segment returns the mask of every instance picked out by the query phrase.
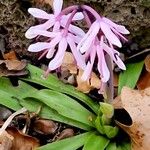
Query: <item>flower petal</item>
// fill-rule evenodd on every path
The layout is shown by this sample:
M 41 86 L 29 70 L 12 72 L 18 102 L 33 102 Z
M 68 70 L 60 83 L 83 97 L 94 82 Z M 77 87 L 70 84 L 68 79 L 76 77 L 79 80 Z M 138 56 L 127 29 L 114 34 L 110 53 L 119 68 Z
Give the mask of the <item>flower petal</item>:
M 105 23 L 101 21 L 100 23 L 101 29 L 104 34 L 108 40 L 108 41 L 114 45 L 119 46 L 117 47 L 122 47 L 122 45 L 120 41 L 116 35 L 112 32 L 109 26 L 110 25 L 108 25 Z
M 60 33 L 58 33 L 58 34 L 55 38 L 51 40 L 50 45 L 51 47 L 55 47 L 60 41 L 62 37 Z
M 120 58 L 119 59 L 119 55 L 117 51 L 116 50 L 109 47 L 104 43 L 103 46 L 104 50 L 109 54 L 112 59 L 118 66 L 120 68 L 123 70 L 126 70 L 126 68 L 124 64 Z
M 33 27 L 33 30 L 31 26 L 30 30 L 29 28 L 25 34 L 26 38 L 30 39 L 34 38 L 39 35 L 42 36 L 53 38 L 57 36 L 58 33 L 54 32 L 44 31 L 45 30 L 34 29 Z
M 61 12 L 63 4 L 63 0 L 54 0 L 53 3 L 53 8 L 55 17 L 56 16 Z
M 76 61 L 78 66 L 82 69 L 85 69 L 85 65 L 86 66 L 84 57 L 81 55 L 79 51 L 77 51 L 77 48 L 74 41 L 73 42 L 73 38 L 71 34 L 69 34 L 67 38 L 67 41 L 69 45 L 74 57 Z
M 55 48 L 52 48 L 48 49 L 48 54 L 47 52 L 46 58 L 50 59 L 51 58 L 52 58 L 56 50 Z
M 51 15 L 52 16 L 54 15 L 49 14 L 46 12 L 40 9 L 36 8 L 29 8 L 28 11 L 31 15 L 37 18 L 44 19 L 51 19 Z
M 52 62 L 51 60 L 48 66 L 48 67 L 50 70 L 54 70 L 61 66 L 65 53 L 65 52 L 67 48 L 67 43 L 66 38 L 63 38 L 60 42 L 58 46 L 58 50 L 55 57 L 53 58 L 55 59 L 52 59 Z
M 77 12 L 74 16 L 72 20 L 72 21 L 76 21 L 84 19 L 84 16 L 82 12 Z M 67 14 L 69 15 L 63 15 L 63 18 L 61 19 L 69 19 L 69 17 L 70 17 L 72 13 Z
M 28 47 L 28 51 L 33 52 L 37 52 L 42 51 L 46 49 L 50 48 L 50 44 L 45 42 L 38 42 L 34 44 L 32 44 Z
M 102 47 L 101 48 L 98 44 L 97 49 L 98 63 L 98 69 L 101 75 L 101 78 L 102 82 L 107 82 L 108 81 L 110 77 L 110 73 L 107 66 L 105 59 L 104 54 Z
M 56 21 L 54 25 L 53 30 L 54 32 L 58 32 L 60 28 L 60 22 L 58 21 Z
M 53 20 L 49 20 L 42 24 L 30 27 L 26 32 L 25 35 L 26 38 L 31 39 L 35 38 L 38 34 L 35 32 L 33 31 L 36 30 L 46 30 L 50 28 L 54 25 L 54 20 L 52 19 Z
M 90 54 L 90 62 L 88 62 L 88 63 L 81 78 L 85 81 L 89 79 L 91 75 L 93 66 L 95 60 L 96 54 L 96 48 L 94 45 L 93 48 Z
M 123 34 L 129 34 L 130 33 L 124 26 L 120 25 L 119 25 L 115 23 L 109 19 L 105 17 L 101 18 L 105 21 L 104 22 L 115 28 L 117 31 Z
M 80 28 L 76 26 L 71 24 L 72 25 L 70 25 L 68 30 L 72 33 L 79 36 L 83 37 L 85 34 L 85 32 Z
M 95 37 L 98 32 L 100 27 L 99 28 L 99 24 L 96 20 L 91 26 L 89 30 L 78 45 L 77 48 L 78 51 L 79 49 L 81 53 L 83 53 L 87 51 L 90 47 Z

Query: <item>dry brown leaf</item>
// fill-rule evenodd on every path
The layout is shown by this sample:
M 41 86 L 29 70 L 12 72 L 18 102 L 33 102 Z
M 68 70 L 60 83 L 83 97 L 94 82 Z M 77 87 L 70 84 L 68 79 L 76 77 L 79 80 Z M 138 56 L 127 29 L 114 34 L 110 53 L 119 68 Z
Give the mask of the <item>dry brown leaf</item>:
M 34 127 L 33 127 L 36 132 L 38 133 L 47 135 L 48 134 L 54 134 L 56 131 L 58 127 L 56 123 L 54 121 L 43 119 L 39 119 L 34 122 Z
M 92 73 L 91 78 L 91 79 L 87 81 L 83 81 L 81 78 L 83 73 L 82 69 L 81 71 L 80 69 L 76 78 L 77 82 L 77 90 L 78 90 L 84 93 L 88 93 L 92 90 L 96 88 L 97 89 L 101 88 L 100 87 L 101 82 L 99 78 L 98 78 L 95 73 Z
M 140 77 L 139 82 L 138 80 L 137 86 L 139 90 L 142 90 L 147 88 L 150 87 L 150 72 L 146 71 L 145 72 L 144 71 Z
M 66 52 L 64 57 L 62 66 L 61 67 L 63 73 L 63 77 L 66 76 L 64 77 L 68 76 L 68 70 L 71 75 L 74 75 L 67 78 L 72 81 L 67 81 L 68 83 L 71 82 L 69 83 L 74 83 L 74 82 L 76 78 L 77 86 L 77 90 L 78 90 L 84 93 L 88 93 L 92 90 L 96 88 L 97 89 L 101 88 L 100 87 L 101 82 L 99 78 L 97 77 L 95 73 L 92 73 L 91 78 L 91 79 L 87 81 L 83 81 L 81 78 L 81 77 L 83 73 L 83 71 L 77 68 L 76 63 L 75 65 L 75 61 L 73 57 L 72 53 L 68 52 Z
M 13 60 L 0 60 L 0 65 L 5 64 L 7 69 L 10 70 L 20 71 L 21 70 L 25 68 L 27 64 L 26 63 L 25 61 Z
M 122 107 L 121 96 L 120 95 L 118 96 L 113 100 L 111 104 L 113 105 L 115 109 L 121 109 Z
M 146 69 L 150 74 L 150 54 L 146 57 L 145 62 Z
M 37 147 L 39 146 L 39 141 L 35 138 L 27 135 L 20 132 L 15 128 L 8 128 L 7 131 L 10 135 L 14 137 L 14 140 L 13 141 L 11 150 L 33 150 Z
M 10 51 L 9 53 L 3 54 L 3 58 L 6 60 L 17 60 L 16 54 L 15 51 Z
M 40 3 L 44 3 L 50 5 L 52 8 L 53 4 L 53 0 L 36 0 Z
M 65 129 L 58 135 L 57 140 L 61 140 L 67 138 L 75 136 L 73 135 L 75 134 L 73 129 L 68 129 L 70 128 L 66 129 Z
M 68 71 L 72 74 L 77 74 L 77 68 L 75 64 L 75 62 L 73 56 L 70 52 L 65 52 L 65 54 L 61 68 L 63 70 L 70 70 Z
M 14 140 L 13 136 L 12 136 L 5 131 L 0 135 L 0 150 L 11 150 L 13 144 L 13 140 Z
M 28 73 L 25 68 L 27 64 L 25 61 L 13 60 L 0 60 L 0 76 L 17 76 L 26 75 Z
M 131 89 L 127 87 L 124 87 L 121 93 L 121 99 L 123 108 L 127 111 L 132 119 L 132 124 L 131 126 L 127 126 L 120 123 L 118 123 L 120 127 L 121 127 L 130 135 L 132 143 L 132 150 L 149 150 L 150 136 L 150 88 L 148 88 L 142 91 L 134 90 Z

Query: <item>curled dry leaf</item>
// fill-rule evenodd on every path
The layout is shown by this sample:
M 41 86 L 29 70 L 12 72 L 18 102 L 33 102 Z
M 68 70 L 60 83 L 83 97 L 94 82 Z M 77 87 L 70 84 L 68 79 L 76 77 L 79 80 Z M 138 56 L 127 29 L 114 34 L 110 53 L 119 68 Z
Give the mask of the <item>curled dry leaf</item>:
M 0 135 L 0 150 L 12 150 L 12 148 L 14 137 L 9 134 L 5 131 Z
M 70 52 L 66 52 L 65 54 L 61 68 L 63 70 L 70 70 L 68 71 L 72 74 L 77 74 L 77 70 L 78 70 L 75 64 L 75 62 L 73 56 Z
M 150 87 L 150 72 L 146 71 L 144 71 L 140 77 L 140 78 L 137 84 L 137 88 L 140 90 L 146 89 L 146 88 Z
M 38 121 L 37 119 L 34 123 L 34 130 L 38 133 L 47 135 L 48 134 L 54 134 L 56 131 L 58 127 L 56 123 L 50 120 L 40 119 Z
M 11 150 L 33 150 L 39 146 L 39 141 L 35 138 L 22 133 L 15 128 L 8 128 L 7 131 L 14 139 L 13 140 L 12 146 Z
M 43 3 L 50 5 L 52 8 L 53 2 L 53 0 L 36 0 L 36 2 Z
M 145 61 L 145 69 L 140 77 L 140 79 L 138 81 L 137 86 L 139 90 L 142 90 L 147 88 L 150 87 L 150 55 L 148 55 L 145 59 L 144 63 Z
M 146 69 L 150 74 L 150 54 L 146 57 L 145 62 Z
M 122 128 L 130 135 L 132 144 L 132 150 L 149 150 L 150 136 L 150 88 L 148 88 L 142 91 L 135 90 L 129 89 L 131 88 L 124 87 L 122 90 L 121 95 L 121 99 L 123 108 L 127 111 L 132 119 L 132 124 L 131 126 L 127 126 L 122 124 L 118 122 L 118 125 Z
M 74 60 L 73 56 L 70 52 L 66 52 L 64 57 L 62 66 L 61 67 L 62 73 L 63 78 L 67 76 L 68 76 L 67 84 L 68 83 L 74 84 L 74 83 L 76 79 L 77 85 L 77 90 L 78 90 L 84 93 L 88 93 L 92 90 L 96 88 L 97 89 L 99 89 L 101 81 L 100 80 L 96 75 L 97 74 L 93 73 L 92 72 L 91 79 L 87 81 L 83 81 L 81 78 L 81 77 L 83 73 L 83 71 L 77 68 L 77 67 Z M 70 76 L 68 75 L 71 74 Z
M 0 76 L 13 76 L 26 75 L 28 73 L 25 69 L 25 68 L 27 64 L 25 61 L 13 60 L 0 60 Z
M 84 71 L 80 70 L 79 71 L 76 78 L 77 82 L 77 90 L 82 91 L 84 93 L 88 93 L 92 90 L 96 88 L 97 89 L 101 88 L 100 87 L 100 83 L 101 84 L 100 80 L 96 75 L 96 74 L 92 72 L 91 79 L 87 80 L 89 81 L 84 81 L 81 79 L 83 72 Z
M 58 135 L 57 140 L 61 140 L 67 138 L 74 136 L 74 134 L 75 134 L 73 129 L 71 129 L 67 128 L 69 129 L 65 129 Z
M 15 51 L 10 51 L 9 53 L 3 54 L 3 58 L 6 60 L 17 60 L 17 57 Z

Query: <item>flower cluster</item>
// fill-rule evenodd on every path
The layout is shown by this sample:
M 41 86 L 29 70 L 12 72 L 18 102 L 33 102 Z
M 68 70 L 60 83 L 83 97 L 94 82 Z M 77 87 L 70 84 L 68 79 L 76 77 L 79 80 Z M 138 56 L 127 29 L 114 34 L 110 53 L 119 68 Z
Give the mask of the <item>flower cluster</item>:
M 105 57 L 106 54 L 110 56 L 111 60 L 109 61 L 114 61 L 121 69 L 125 70 L 125 66 L 122 61 L 119 57 L 119 52 L 114 48 L 118 47 L 122 47 L 121 40 L 128 40 L 122 35 L 130 33 L 124 26 L 118 25 L 105 17 L 101 17 L 95 10 L 90 7 L 86 5 L 82 5 L 80 6 L 76 5 L 68 7 L 62 10 L 63 0 L 53 0 L 53 10 L 54 14 L 49 14 L 42 10 L 35 8 L 29 8 L 29 13 L 33 16 L 39 19 L 42 19 L 44 23 L 34 26 L 30 27 L 25 34 L 26 38 L 31 39 L 43 36 L 49 38 L 44 42 L 38 42 L 29 46 L 28 51 L 33 52 L 37 52 L 44 51 L 40 58 L 46 55 L 46 58 L 51 59 L 48 68 L 48 72 L 49 72 L 58 68 L 61 66 L 65 52 L 69 46 L 78 67 L 84 70 L 82 78 L 83 80 L 87 80 L 90 78 L 94 63 L 96 63 L 96 58 L 98 58 L 97 66 L 102 82 L 106 83 L 110 77 L 110 71 L 108 68 L 107 63 Z M 73 23 L 80 20 L 84 20 L 89 28 L 89 31 L 86 33 L 80 28 Z M 92 15 L 92 19 L 90 18 Z

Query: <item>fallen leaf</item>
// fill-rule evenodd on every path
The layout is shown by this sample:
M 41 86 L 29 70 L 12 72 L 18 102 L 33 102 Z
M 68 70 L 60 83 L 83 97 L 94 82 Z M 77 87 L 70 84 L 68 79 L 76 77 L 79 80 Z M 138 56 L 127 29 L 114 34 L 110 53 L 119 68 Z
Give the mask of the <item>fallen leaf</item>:
M 101 88 L 100 87 L 101 82 L 100 80 L 94 72 L 92 72 L 91 78 L 87 81 L 83 81 L 81 78 L 81 77 L 83 73 L 84 72 L 80 69 L 78 69 L 75 63 L 75 61 L 72 54 L 70 52 L 66 52 L 65 54 L 61 68 L 62 72 L 62 76 L 61 81 L 62 79 L 65 83 L 66 81 L 66 77 L 67 79 L 67 83 L 75 84 L 75 80 L 77 83 L 77 90 L 78 90 L 84 93 L 88 93 L 92 90 L 96 88 L 97 89 Z
M 75 61 L 72 54 L 70 52 L 66 52 L 65 54 L 61 68 L 63 70 L 70 70 L 68 71 L 72 74 L 77 74 L 77 70 L 78 70 L 75 64 Z
M 150 87 L 150 72 L 146 71 L 144 71 L 140 77 L 140 78 L 137 84 L 137 88 L 140 90 L 146 89 L 146 88 Z
M 10 51 L 9 53 L 3 54 L 3 58 L 6 60 L 17 60 L 16 54 L 15 51 Z
M 56 131 L 58 127 L 56 123 L 54 121 L 43 119 L 39 119 L 35 121 L 33 127 L 34 125 L 33 129 L 38 133 L 47 135 L 48 134 L 54 134 Z
M 28 74 L 28 73 L 25 68 L 27 64 L 25 61 L 13 60 L 0 60 L 0 76 L 17 76 L 24 75 Z
M 10 70 L 20 71 L 21 70 L 25 68 L 27 64 L 26 63 L 25 61 L 13 60 L 0 60 L 0 65 L 5 64 L 7 69 Z
M 92 73 L 91 77 L 92 78 L 86 81 L 84 81 L 81 79 L 83 72 L 84 71 L 80 70 L 79 71 L 76 78 L 77 84 L 77 85 L 76 89 L 84 93 L 88 93 L 92 90 L 96 88 L 97 89 L 101 88 L 100 87 L 100 83 L 101 84 L 100 80 L 96 75 L 95 73 Z
M 13 150 L 11 149 L 12 147 L 14 138 L 12 137 L 14 136 L 12 136 L 5 131 L 0 135 L 0 150 Z
M 15 128 L 8 128 L 7 131 L 12 137 L 14 137 L 11 150 L 33 150 L 39 146 L 39 141 L 35 138 L 22 133 Z
M 42 3 L 49 4 L 52 8 L 53 4 L 53 0 L 36 0 L 40 3 Z
M 144 62 L 145 62 L 145 66 L 147 71 L 150 73 L 150 53 L 146 58 Z
M 122 104 L 120 95 L 116 97 L 111 103 L 115 109 L 121 109 L 122 108 Z
M 119 126 L 125 130 L 125 132 L 127 132 L 131 138 L 132 150 L 149 150 L 150 136 L 150 96 L 150 88 L 148 88 L 144 90 L 140 91 L 136 90 L 129 89 L 131 88 L 124 87 L 122 90 L 121 95 L 121 99 L 123 108 L 128 112 L 132 120 L 132 125 L 130 126 L 124 125 L 118 122 L 117 122 Z
M 56 140 L 60 140 L 74 136 L 74 134 L 75 134 L 73 129 L 64 129 L 58 136 L 56 139 Z

